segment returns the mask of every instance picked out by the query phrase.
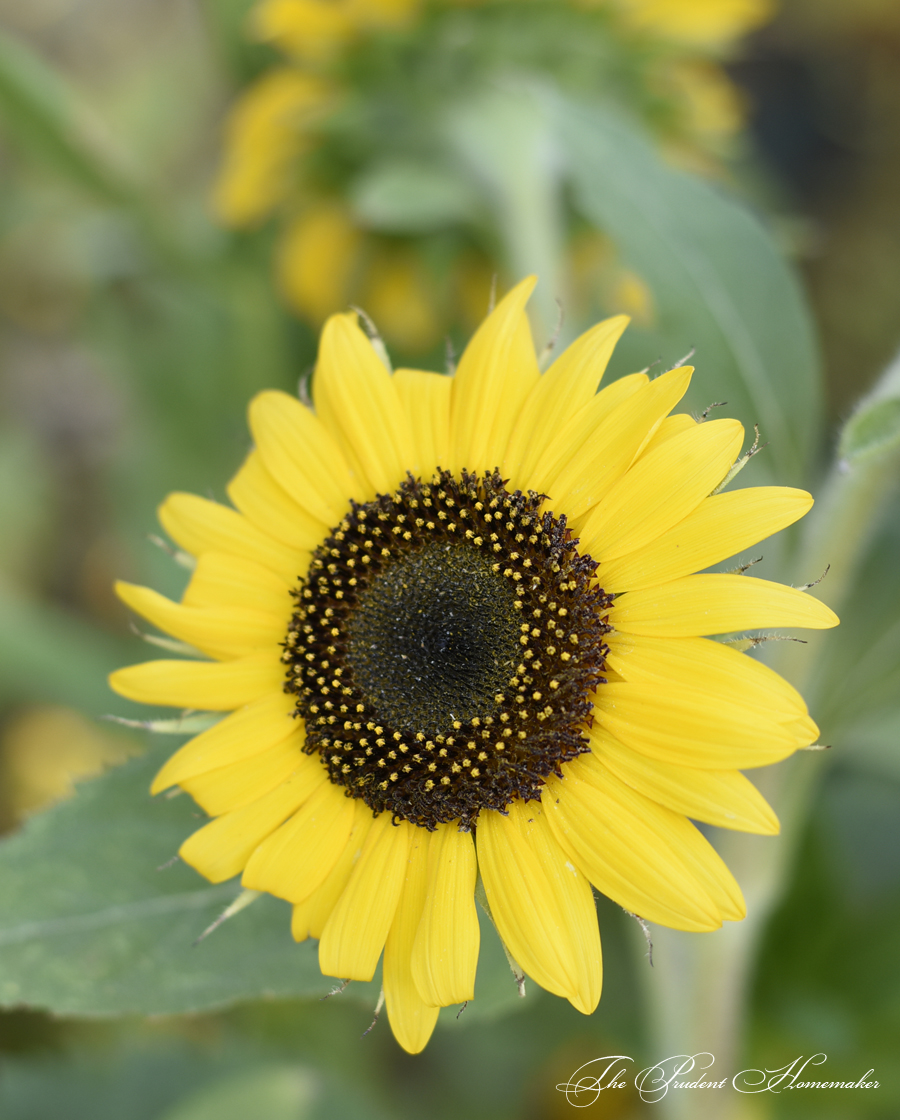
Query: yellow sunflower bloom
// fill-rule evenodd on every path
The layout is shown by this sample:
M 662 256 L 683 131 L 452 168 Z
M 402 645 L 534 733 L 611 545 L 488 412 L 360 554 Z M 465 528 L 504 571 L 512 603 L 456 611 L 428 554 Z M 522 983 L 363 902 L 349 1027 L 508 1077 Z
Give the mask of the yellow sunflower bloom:
M 441 1007 L 472 999 L 480 942 L 475 900 L 479 878 L 496 927 L 515 960 L 535 982 L 590 1014 L 601 996 L 601 949 L 592 886 L 647 920 L 686 930 L 711 930 L 745 915 L 740 887 L 692 820 L 759 833 L 777 832 L 775 815 L 740 770 L 772 763 L 815 741 L 818 733 L 800 696 L 772 670 L 708 636 L 764 627 L 831 627 L 835 614 L 805 592 L 741 574 L 696 574 L 801 518 L 813 503 L 806 492 L 770 486 L 717 493 L 743 445 L 740 423 L 670 415 L 690 384 L 691 368 L 633 375 L 596 390 L 626 317 L 607 319 L 582 336 L 541 376 L 524 311 L 533 279 L 509 292 L 476 333 L 452 377 L 411 369 L 389 372 L 352 314 L 335 315 L 324 325 L 312 409 L 281 392 L 262 392 L 249 406 L 254 448 L 227 489 L 234 508 L 184 493 L 169 495 L 159 513 L 167 533 L 198 562 L 180 605 L 146 588 L 120 583 L 119 594 L 130 607 L 209 659 L 152 661 L 114 672 L 112 688 L 136 701 L 232 713 L 179 749 L 154 780 L 154 792 L 180 785 L 214 818 L 183 843 L 181 857 L 214 883 L 241 874 L 243 885 L 292 902 L 295 939 L 317 938 L 323 974 L 369 981 L 383 953 L 383 990 L 394 1035 L 410 1053 L 426 1046 Z

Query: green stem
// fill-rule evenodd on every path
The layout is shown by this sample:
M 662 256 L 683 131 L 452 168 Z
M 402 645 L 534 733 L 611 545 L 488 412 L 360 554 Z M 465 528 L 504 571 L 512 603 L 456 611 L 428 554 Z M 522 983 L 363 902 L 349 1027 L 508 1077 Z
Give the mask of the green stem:
M 528 307 L 539 352 L 555 332 L 559 315 L 557 301 L 566 302 L 562 261 L 563 209 L 561 190 L 561 167 L 546 108 L 526 85 L 512 82 L 493 86 L 449 115 L 447 128 L 450 141 L 487 201 L 493 226 L 499 233 L 504 262 L 513 279 L 535 272 L 541 280 Z

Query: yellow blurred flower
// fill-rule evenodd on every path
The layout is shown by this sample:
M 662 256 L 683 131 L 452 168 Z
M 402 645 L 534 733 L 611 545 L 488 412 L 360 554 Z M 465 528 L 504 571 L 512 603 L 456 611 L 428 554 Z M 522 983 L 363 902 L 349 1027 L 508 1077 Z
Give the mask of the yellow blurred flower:
M 690 46 L 721 47 L 765 24 L 774 16 L 775 0 L 615 0 L 623 16 L 633 26 Z
M 305 318 L 317 326 L 337 307 L 347 305 L 354 271 L 358 269 L 362 234 L 354 225 L 347 209 L 334 201 L 314 204 L 294 218 L 286 228 L 278 254 L 278 276 L 281 288 L 289 304 Z
M 290 196 L 295 180 L 294 170 L 297 159 L 309 144 L 308 125 L 320 116 L 329 99 L 329 88 L 321 79 L 295 68 L 280 68 L 267 74 L 240 98 L 231 114 L 226 134 L 225 159 L 215 191 L 214 204 L 217 213 L 225 224 L 235 226 L 251 225 L 260 221 Z
M 103 726 L 72 709 L 60 706 L 42 705 L 25 709 L 7 725 L 2 744 L 4 805 L 14 820 L 71 795 L 78 780 L 92 776 L 138 752 L 136 743 L 127 736 Z
M 323 60 L 362 30 L 370 28 L 401 26 L 414 16 L 420 5 L 420 0 L 265 0 L 252 11 L 250 26 L 252 33 L 260 40 L 269 42 L 301 60 Z

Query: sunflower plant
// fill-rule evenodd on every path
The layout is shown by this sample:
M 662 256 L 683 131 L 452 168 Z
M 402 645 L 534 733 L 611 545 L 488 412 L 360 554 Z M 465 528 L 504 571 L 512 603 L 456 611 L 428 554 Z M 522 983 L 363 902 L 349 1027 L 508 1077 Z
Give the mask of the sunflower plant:
M 689 4 L 628 0 L 475 0 L 405 0 L 389 3 L 359 0 L 262 0 L 251 9 L 246 33 L 274 49 L 273 61 L 238 97 L 226 120 L 224 158 L 213 196 L 218 219 L 234 229 L 252 229 L 276 215 L 278 229 L 275 262 L 281 292 L 295 312 L 316 328 L 334 308 L 350 301 L 365 306 L 389 341 L 407 355 L 431 352 L 450 323 L 462 322 L 470 331 L 480 318 L 492 272 L 499 268 L 512 279 L 524 266 L 492 211 L 490 183 L 458 159 L 457 109 L 478 91 L 514 76 L 620 107 L 642 121 L 680 160 L 713 171 L 733 143 L 743 119 L 743 100 L 722 69 L 743 35 L 768 21 L 774 8 L 767 0 L 697 0 Z M 563 204 L 537 220 L 561 225 L 557 235 L 580 270 L 594 270 L 623 310 L 642 312 L 646 287 Z M 531 159 L 531 173 L 553 156 L 536 151 Z

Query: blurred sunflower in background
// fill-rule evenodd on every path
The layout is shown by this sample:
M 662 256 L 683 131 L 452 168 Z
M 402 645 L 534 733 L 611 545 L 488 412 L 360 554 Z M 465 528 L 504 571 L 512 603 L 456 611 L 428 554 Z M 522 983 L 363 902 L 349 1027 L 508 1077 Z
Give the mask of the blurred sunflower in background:
M 390 343 L 405 354 L 420 355 L 433 349 L 453 322 L 471 330 L 482 317 L 493 274 L 516 274 L 474 184 L 466 182 L 448 148 L 454 102 L 494 82 L 516 77 L 552 83 L 570 92 L 608 99 L 640 118 L 679 161 L 708 172 L 717 167 L 744 123 L 744 101 L 722 67 L 742 36 L 773 16 L 773 0 L 262 0 L 251 10 L 248 35 L 273 47 L 278 57 L 239 97 L 227 120 L 224 158 L 214 192 L 215 213 L 224 225 L 245 230 L 277 217 L 276 269 L 282 294 L 294 312 L 316 329 L 334 309 L 352 303 L 365 307 Z M 653 316 L 649 292 L 639 277 L 620 266 L 609 240 L 563 214 L 565 250 L 575 292 L 600 287 L 608 306 L 646 322 Z
M 473 999 L 480 939 L 475 900 L 479 893 L 518 969 L 589 1015 L 600 1000 L 602 970 L 593 885 L 628 910 L 670 927 L 701 932 L 744 917 L 742 890 L 691 819 L 751 832 L 776 833 L 776 816 L 740 769 L 767 765 L 817 741 L 803 698 L 770 668 L 704 636 L 765 627 L 832 627 L 834 612 L 801 590 L 737 574 L 695 574 L 801 518 L 813 504 L 807 492 L 775 486 L 717 492 L 733 475 L 745 435 L 741 423 L 670 414 L 690 385 L 691 367 L 677 367 L 652 380 L 641 372 L 596 389 L 627 320 L 617 316 L 587 331 L 541 376 L 525 311 L 533 279 L 510 291 L 475 334 L 452 377 L 404 368 L 391 373 L 351 313 L 332 316 L 324 328 L 313 386 L 315 411 L 283 392 L 263 391 L 249 406 L 255 447 L 227 489 L 235 509 L 184 492 L 170 495 L 159 511 L 167 534 L 197 562 L 180 605 L 145 587 L 119 583 L 119 596 L 135 611 L 210 660 L 153 661 L 116 671 L 110 681 L 118 693 L 139 702 L 232 713 L 182 747 L 155 778 L 154 791 L 181 786 L 214 818 L 182 844 L 180 856 L 214 883 L 242 874 L 244 887 L 291 901 L 295 939 L 317 938 L 323 974 L 370 981 L 383 951 L 386 1006 L 396 1038 L 412 1053 L 425 1047 L 442 1007 Z

